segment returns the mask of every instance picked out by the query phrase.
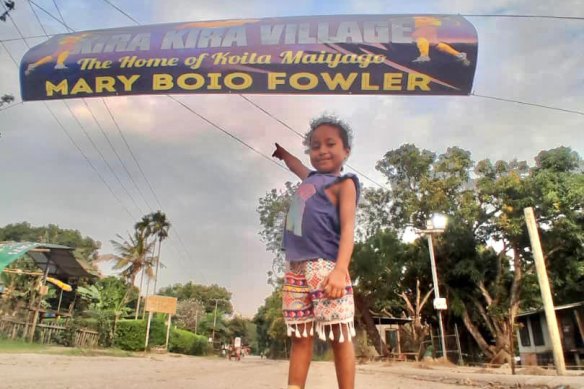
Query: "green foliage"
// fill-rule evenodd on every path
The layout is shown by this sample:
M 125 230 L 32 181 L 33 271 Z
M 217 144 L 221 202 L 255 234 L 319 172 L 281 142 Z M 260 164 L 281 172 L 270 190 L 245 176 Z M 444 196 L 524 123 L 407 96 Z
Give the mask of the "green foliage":
M 230 314 L 234 311 L 230 301 L 233 294 L 225 288 L 214 284 L 209 286 L 196 284 L 189 282 L 185 284 L 178 283 L 160 290 L 158 294 L 162 295 L 176 297 L 179 301 L 183 301 L 193 299 L 200 302 L 203 306 L 205 312 L 210 313 L 214 312 L 216 301 L 218 311 Z
M 193 346 L 191 354 L 194 355 L 201 356 L 205 355 L 209 355 L 211 354 L 213 350 L 212 346 L 208 341 L 207 337 L 199 335 L 195 335 L 196 337 Z
M 115 346 L 128 351 L 144 351 L 147 320 L 122 320 L 117 323 L 115 343 Z M 210 350 L 206 336 L 196 335 L 188 331 L 174 328 L 171 327 L 169 339 L 169 351 L 179 353 L 190 355 L 207 355 Z M 155 318 L 151 322 L 149 341 L 149 347 L 158 346 L 164 346 L 166 339 L 166 334 L 167 328 L 164 318 Z
M 228 322 L 229 333 L 231 337 L 236 337 L 247 338 L 248 334 L 248 322 L 250 321 L 239 316 L 237 316 Z
M 96 258 L 97 252 L 101 245 L 101 243 L 90 238 L 82 236 L 78 230 L 68 229 L 63 229 L 56 225 L 52 224 L 41 227 L 32 227 L 27 221 L 22 223 L 10 224 L 0 228 L 0 241 L 33 242 L 58 244 L 67 246 L 75 249 L 74 253 L 77 259 L 82 260 L 91 261 Z
M 280 191 L 274 189 L 266 194 L 264 197 L 259 199 L 259 205 L 257 209 L 262 227 L 260 234 L 261 240 L 265 243 L 267 251 L 270 251 L 274 256 L 272 270 L 268 272 L 268 283 L 277 288 L 277 279 L 283 275 L 284 267 L 284 257 L 281 248 L 281 244 L 285 218 L 292 197 L 299 184 L 293 184 L 286 181 L 284 190 Z
M 279 358 L 286 357 L 286 351 L 288 347 L 288 340 L 282 312 L 282 296 L 281 287 L 278 287 L 271 295 L 265 299 L 264 305 L 260 307 L 254 317 L 253 322 L 256 326 L 258 349 L 268 357 L 273 358 Z
M 178 329 L 172 329 L 171 332 L 169 342 L 169 351 L 189 355 L 208 355 L 211 351 L 211 347 L 209 346 L 207 338 L 204 336 L 196 335 L 192 332 Z
M 203 306 L 200 301 L 194 298 L 178 301 L 176 314 L 175 316 L 175 320 L 177 327 L 183 329 L 196 333 L 198 333 L 198 324 L 202 317 L 205 311 Z
M 147 324 L 147 320 L 121 320 L 117 322 L 114 346 L 127 351 L 144 351 L 145 339 Z M 165 344 L 166 334 L 166 325 L 164 320 L 153 319 L 151 322 L 149 341 L 149 346 L 159 346 Z
M 169 346 L 169 351 L 177 353 L 186 354 L 192 354 L 197 337 L 194 333 L 185 330 L 175 329 L 170 333 Z
M 77 320 L 68 320 L 65 325 L 65 330 L 56 334 L 54 341 L 58 344 L 67 347 L 75 347 L 75 335 L 79 329 L 83 328 L 81 321 Z

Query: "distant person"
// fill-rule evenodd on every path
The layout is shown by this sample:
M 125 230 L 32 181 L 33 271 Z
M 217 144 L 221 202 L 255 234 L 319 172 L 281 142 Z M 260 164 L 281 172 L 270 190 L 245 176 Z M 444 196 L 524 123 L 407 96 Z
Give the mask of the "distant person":
M 315 170 L 311 170 L 277 143 L 273 156 L 284 161 L 288 168 L 303 181 L 293 197 L 288 213 L 284 232 L 283 247 L 286 253 L 287 271 L 284 278 L 283 295 L 283 312 L 288 334 L 292 339 L 288 383 L 288 389 L 304 389 L 312 356 L 314 332 L 323 340 L 330 339 L 335 357 L 335 366 L 339 388 L 354 389 L 355 373 L 355 356 L 351 338 L 355 336 L 353 292 L 348 268 L 354 245 L 354 230 L 356 207 L 360 191 L 359 179 L 353 174 L 341 174 L 343 166 L 351 151 L 351 131 L 348 125 L 335 117 L 323 116 L 312 121 L 304 142 L 307 147 L 311 163 Z

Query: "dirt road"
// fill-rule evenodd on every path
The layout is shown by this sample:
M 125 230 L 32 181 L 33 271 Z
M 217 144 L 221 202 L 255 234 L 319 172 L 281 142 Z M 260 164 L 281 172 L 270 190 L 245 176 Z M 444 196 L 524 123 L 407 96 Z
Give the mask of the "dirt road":
M 215 358 L 201 358 L 176 355 L 150 355 L 142 357 L 89 357 L 40 354 L 0 354 L 0 389 L 16 389 L 40 387 L 75 388 L 91 389 L 96 388 L 158 388 L 245 389 L 268 388 L 273 389 L 286 388 L 287 362 L 247 357 L 238 362 Z M 569 388 L 584 388 L 584 376 L 565 377 L 560 380 L 556 377 L 528 376 L 511 377 L 500 374 L 484 374 L 475 368 L 432 367 L 409 364 L 394 365 L 372 364 L 358 366 L 357 388 L 370 389 L 384 388 L 419 389 L 425 388 L 440 389 L 474 387 L 504 388 L 517 387 L 528 388 L 544 387 L 551 388 L 561 384 L 567 384 Z M 333 364 L 329 362 L 315 362 L 311 367 L 307 388 L 316 389 L 337 388 Z

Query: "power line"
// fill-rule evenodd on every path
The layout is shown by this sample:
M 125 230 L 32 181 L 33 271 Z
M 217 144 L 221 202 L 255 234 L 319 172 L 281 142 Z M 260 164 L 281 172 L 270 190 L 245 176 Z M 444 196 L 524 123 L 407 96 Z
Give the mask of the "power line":
M 21 41 L 29 39 L 43 38 L 47 37 L 51 37 L 58 34 L 46 34 L 42 35 L 37 35 L 22 37 L 16 38 L 4 39 L 0 40 L 0 42 L 6 42 Z
M 104 0 L 104 2 L 105 2 L 117 10 L 131 20 L 138 25 L 142 25 L 138 21 L 131 16 L 115 5 L 108 0 Z
M 170 95 L 165 95 L 169 98 L 182 106 L 189 111 L 197 116 L 201 119 L 231 138 L 237 142 L 243 145 L 267 160 L 285 170 L 288 171 L 285 167 L 275 161 L 271 158 L 256 149 L 252 146 L 242 140 L 220 126 L 216 124 L 207 118 L 188 106 L 186 104 Z M 106 3 L 110 5 L 138 25 L 142 25 L 138 21 L 128 14 L 113 4 L 108 0 L 102 0 Z
M 159 200 L 148 179 L 140 165 L 134 155 L 132 151 L 131 153 L 133 158 L 137 165 L 140 171 L 148 185 L 154 197 L 158 204 L 161 209 L 163 208 Z M 43 8 L 39 6 L 31 0 L 28 0 L 33 4 L 59 23 L 66 27 L 66 28 L 72 32 L 76 32 L 63 21 L 56 18 L 50 13 Z M 170 233 L 174 232 L 177 236 L 182 249 L 186 254 L 190 256 L 181 238 L 177 228 L 175 227 Z M 122 134 L 118 124 L 117 123 L 105 101 L 104 102 L 107 110 L 119 131 L 121 135 Z M 126 140 L 122 135 L 124 142 L 130 151 L 131 151 L 129 145 Z M 54 3 L 61 16 L 62 18 L 62 15 L 56 3 Z M 180 261 L 184 258 L 179 257 Z M 147 206 L 150 207 L 148 203 L 147 202 Z
M 0 108 L 0 112 L 5 111 L 12 108 L 23 104 L 23 102 L 21 101 L 16 103 L 11 103 L 5 108 Z
M 89 140 L 91 144 L 108 168 L 111 173 L 135 206 L 141 214 L 143 213 L 142 209 L 138 206 L 137 202 L 123 183 L 120 178 L 91 137 L 79 119 L 74 113 L 69 104 L 64 102 L 69 111 L 82 130 L 85 135 Z M 84 98 L 83 100 L 84 104 L 103 135 L 123 166 L 133 182 L 133 178 L 132 178 L 116 150 L 91 109 Z M 43 31 L 46 35 L 46 30 L 36 12 L 30 3 L 29 4 L 31 9 Z
M 42 30 L 44 34 L 44 35 L 48 37 L 48 34 L 41 21 L 38 15 L 35 11 L 31 3 L 29 2 L 28 1 L 29 6 L 35 17 Z
M 533 15 L 511 14 L 460 14 L 460 16 L 469 17 L 477 17 L 508 18 L 519 18 L 550 19 L 573 20 L 584 20 L 584 17 L 570 16 L 565 16 L 543 15 Z
M 102 99 L 103 102 L 107 110 L 115 124 L 121 136 L 133 157 L 135 162 L 138 164 L 138 167 L 146 180 L 156 200 L 157 200 L 160 207 L 161 209 L 160 202 L 156 194 L 153 190 L 148 179 L 142 170 L 141 166 L 138 163 L 130 147 L 122 133 L 117 122 L 111 112 L 109 108 L 105 102 L 106 101 Z M 65 24 L 63 16 L 56 2 L 53 0 L 55 7 L 59 13 L 61 17 L 62 21 L 59 20 L 54 17 L 49 13 L 41 7 L 42 10 L 58 22 L 64 25 L 68 29 L 72 31 L 74 31 L 74 30 Z M 91 109 L 85 100 L 84 99 L 85 104 L 87 107 L 93 118 L 100 128 L 104 134 L 105 136 L 105 134 L 101 126 L 97 120 Z M 111 188 L 104 179 L 100 176 L 101 179 L 118 201 L 123 207 L 123 203 L 121 201 L 115 194 Z M 90 164 L 95 171 L 99 174 L 99 173 L 95 167 L 96 166 L 93 166 L 89 160 L 77 145 L 74 140 L 70 137 L 72 141 L 81 152 L 82 154 Z M 125 166 L 123 162 L 117 153 L 115 149 L 109 140 L 109 139 L 106 135 L 106 138 L 110 144 L 110 145 L 122 163 L 125 169 L 126 168 Z M 144 196 L 140 190 L 138 189 L 138 191 L 144 200 L 146 204 L 150 209 L 152 212 L 152 209 L 144 197 Z M 179 241 L 182 246 L 182 248 L 186 253 L 186 247 L 185 249 L 184 244 L 180 238 L 180 236 L 177 231 L 177 236 L 179 237 Z M 138 188 L 131 174 L 128 173 L 130 172 L 126 169 L 126 171 L 128 175 L 136 187 L 137 188 Z M 140 213 L 143 213 L 137 205 L 132 196 L 130 196 L 127 190 L 126 191 L 136 206 L 140 211 Z M 133 218 L 131 219 L 135 219 L 135 217 L 129 213 L 129 211 L 125 208 L 128 213 Z M 37 19 L 41 25 L 42 28 L 43 26 L 41 22 L 37 15 Z M 179 254 L 178 258 L 182 261 L 183 259 Z M 34 10 L 31 5 L 32 12 L 36 14 Z M 172 248 L 176 251 L 173 245 Z M 44 28 L 42 30 L 46 32 Z M 68 132 L 67 135 L 69 135 Z M 118 178 L 117 175 L 116 178 Z M 107 160 L 106 163 L 107 165 Z M 173 232 L 172 230 L 171 233 Z M 204 275 L 203 278 L 204 280 Z
M 85 154 L 53 112 L 45 101 L 43 101 L 44 105 L 64 132 L 84 158 L 91 167 L 96 173 L 100 179 L 106 186 L 110 192 L 127 213 L 133 220 L 134 217 L 125 205 L 121 201 L 97 169 Z M 11 16 L 9 14 L 8 16 L 20 36 L 23 37 L 22 33 Z M 9 54 L 13 61 L 17 67 L 18 70 L 19 68 L 18 64 L 3 44 L 2 44 L 4 48 Z M 30 50 L 30 47 L 25 39 L 23 41 Z
M 142 168 L 125 137 L 118 123 L 107 104 L 106 100 L 103 97 L 101 100 L 105 107 L 119 134 L 122 139 L 132 158 L 134 162 L 138 168 L 142 176 L 145 180 L 150 191 L 154 197 L 157 203 L 159 208 L 163 208 L 154 190 Z M 143 200 L 145 201 L 148 208 L 153 211 L 151 205 L 147 202 L 146 198 L 142 195 Z M 132 178 L 132 183 L 133 181 L 135 186 L 136 184 Z
M 96 123 L 102 134 L 104 136 L 115 155 L 133 184 L 135 188 L 145 203 L 146 203 L 147 207 L 151 209 L 142 192 L 138 187 L 132 175 L 129 171 L 125 163 L 115 148 L 109 137 L 97 119 L 94 113 L 90 107 L 85 99 L 82 100 L 91 115 L 95 123 Z
M 138 186 L 132 175 L 127 168 L 124 162 L 121 158 L 97 119 L 90 108 L 85 99 L 83 99 L 84 103 L 91 114 L 94 120 L 98 125 L 102 133 L 106 138 L 110 146 L 114 152 L 116 156 L 122 165 L 128 176 L 145 203 L 148 209 L 153 210 L 147 200 Z M 118 124 L 106 103 L 102 97 L 102 102 L 115 125 L 120 135 L 133 158 L 149 186 L 157 201 L 160 207 L 162 208 L 146 176 L 142 170 L 135 157 Z M 60 16 L 62 23 L 66 26 L 64 23 L 64 18 L 55 0 L 52 1 L 56 9 Z
M 263 158 L 267 160 L 288 172 L 290 171 L 282 165 L 278 163 L 274 160 L 239 138 L 232 134 L 228 131 L 213 122 L 197 112 L 193 109 L 186 105 L 186 104 L 170 95 L 166 95 L 173 100 L 198 117 L 223 133 L 237 142 L 243 145 L 254 152 L 259 155 Z
M 71 108 L 69 104 L 65 100 L 63 102 L 77 123 L 80 127 L 90 143 L 106 165 L 111 173 L 115 178 L 120 185 L 131 200 L 135 207 L 139 210 L 140 214 L 143 214 L 143 212 L 136 202 L 134 198 L 129 192 L 113 168 L 104 155 L 95 143 L 87 131 L 85 127 Z
M 500 101 L 505 102 L 513 103 L 530 106 L 541 108 L 558 111 L 580 115 L 584 115 L 583 111 L 570 110 L 561 108 L 544 105 L 532 103 L 511 99 L 497 97 L 478 94 L 474 93 L 470 95 L 482 98 Z
M 14 57 L 7 48 L 5 44 L 2 42 L 0 42 L 0 44 L 3 48 L 4 50 L 9 56 L 15 65 L 16 65 L 17 69 L 19 69 L 19 65 L 15 58 Z
M 62 14 L 58 5 L 57 4 L 56 0 L 53 0 L 53 3 L 60 17 L 61 21 L 63 21 L 64 23 L 65 20 Z
M 55 17 L 44 8 L 40 6 L 32 0 L 28 0 L 30 3 L 34 5 L 50 17 L 68 29 L 69 31 L 74 32 L 76 31 L 70 27 L 63 21 L 62 21 Z
M 132 220 L 135 218 L 115 193 L 110 186 L 101 175 L 95 166 L 91 162 L 67 131 L 60 121 L 57 118 L 55 114 L 51 111 L 46 102 L 43 102 L 51 114 L 78 150 L 98 175 L 100 179 L 106 186 L 115 199 L 122 205 Z M 171 233 L 175 232 L 184 252 L 189 254 L 175 226 Z M 30 47 L 27 42 L 22 33 L 12 18 L 11 21 L 25 44 L 30 50 Z M 49 13 L 41 7 L 38 7 L 42 10 L 54 19 L 68 28 L 69 30 L 74 31 L 64 23 L 55 18 Z M 2 45 L 13 61 L 18 69 L 19 67 L 18 63 L 7 49 L 2 42 Z M 37 15 L 37 19 L 44 31 L 44 28 Z M 160 206 L 160 203 L 155 193 L 153 192 L 159 204 Z M 180 256 L 178 256 L 180 260 L 184 259 Z M 36 14 L 33 7 L 31 10 Z M 38 6 L 38 5 L 31 1 L 30 2 Z M 201 277 L 205 280 L 204 276 Z
M 287 124 L 253 101 L 247 97 L 241 94 L 238 95 L 254 106 L 263 112 L 267 115 L 275 120 L 291 131 L 296 134 L 301 138 L 304 139 L 305 136 L 297 131 Z M 385 188 L 383 186 L 372 179 L 349 164 L 348 163 L 345 165 L 374 184 L 381 188 Z
M 75 141 L 55 114 L 50 108 L 48 104 L 43 101 L 44 105 L 66 135 L 84 158 L 89 165 L 94 171 L 102 182 L 107 188 L 113 196 L 126 212 L 132 220 L 135 220 L 135 217 L 123 203 L 110 186 L 98 170 Z

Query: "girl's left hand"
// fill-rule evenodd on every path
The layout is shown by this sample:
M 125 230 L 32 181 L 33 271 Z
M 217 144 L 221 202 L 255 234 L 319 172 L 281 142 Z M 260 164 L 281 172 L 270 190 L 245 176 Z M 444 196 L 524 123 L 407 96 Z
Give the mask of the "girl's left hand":
M 334 268 L 327 276 L 323 281 L 322 285 L 325 295 L 329 298 L 339 298 L 345 295 L 345 289 L 347 285 L 347 272 L 337 268 Z

